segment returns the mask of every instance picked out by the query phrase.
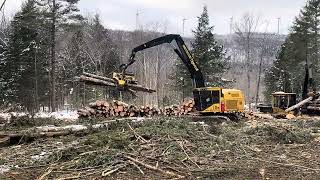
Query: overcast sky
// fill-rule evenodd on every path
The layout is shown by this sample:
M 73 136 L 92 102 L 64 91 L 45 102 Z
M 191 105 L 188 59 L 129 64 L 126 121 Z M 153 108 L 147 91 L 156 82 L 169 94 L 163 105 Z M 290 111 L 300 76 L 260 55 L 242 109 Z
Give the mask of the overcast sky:
M 230 22 L 233 17 L 233 22 L 237 22 L 242 15 L 247 12 L 260 17 L 263 31 L 266 29 L 270 32 L 277 32 L 277 18 L 281 18 L 280 23 L 280 33 L 287 34 L 290 27 L 295 16 L 299 14 L 299 10 L 304 6 L 307 0 L 80 0 L 79 7 L 81 11 L 84 15 L 92 13 L 99 13 L 103 23 L 107 28 L 116 29 L 133 30 L 136 28 L 137 20 L 136 15 L 138 11 L 138 25 L 143 25 L 147 27 L 151 27 L 169 33 L 183 33 L 182 23 L 182 19 L 187 19 L 185 22 L 185 35 L 190 36 L 192 31 L 197 25 L 197 17 L 201 14 L 203 6 L 207 5 L 210 18 L 210 22 L 215 28 L 214 32 L 218 34 L 228 34 L 230 31 Z M 20 8 L 21 3 L 25 0 L 7 0 L 5 8 L 5 12 L 11 15 Z

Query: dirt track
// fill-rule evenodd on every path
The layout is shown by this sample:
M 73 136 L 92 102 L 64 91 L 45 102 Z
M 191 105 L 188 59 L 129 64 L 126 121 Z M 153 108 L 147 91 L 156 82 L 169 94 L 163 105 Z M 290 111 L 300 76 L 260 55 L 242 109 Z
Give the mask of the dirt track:
M 210 123 L 210 125 L 190 124 L 189 119 L 177 118 L 154 118 L 154 119 L 142 122 L 116 122 L 111 125 L 108 130 L 101 132 L 95 132 L 91 131 L 87 133 L 48 139 L 37 139 L 33 141 L 25 142 L 0 149 L 0 179 L 70 179 L 74 178 L 87 179 L 161 179 L 165 178 L 210 179 L 316 179 L 320 176 L 320 121 L 313 118 L 301 120 L 278 120 L 256 119 L 248 120 L 244 119 L 238 123 L 231 122 L 215 123 Z

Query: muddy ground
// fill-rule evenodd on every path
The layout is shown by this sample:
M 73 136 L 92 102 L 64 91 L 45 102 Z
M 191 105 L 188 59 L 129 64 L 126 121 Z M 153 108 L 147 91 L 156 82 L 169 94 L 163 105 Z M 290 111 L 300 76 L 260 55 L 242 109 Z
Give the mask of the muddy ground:
M 244 118 L 239 122 L 212 122 L 208 119 L 204 119 L 206 123 L 193 123 L 194 119 L 186 118 L 178 118 L 160 117 L 137 122 L 127 121 L 112 122 L 105 130 L 90 130 L 80 133 L 52 138 L 23 139 L 0 148 L 0 179 L 319 179 L 320 175 L 320 119 L 313 117 L 288 120 L 253 118 L 249 119 Z M 2 127 L 1 133 L 10 132 L 30 128 L 30 124 L 16 123 Z M 47 124 L 53 124 L 62 126 L 66 123 L 52 120 L 37 119 L 32 121 L 31 126 Z M 87 124 L 91 121 L 78 121 L 77 124 Z M 100 120 L 90 120 L 95 123 Z

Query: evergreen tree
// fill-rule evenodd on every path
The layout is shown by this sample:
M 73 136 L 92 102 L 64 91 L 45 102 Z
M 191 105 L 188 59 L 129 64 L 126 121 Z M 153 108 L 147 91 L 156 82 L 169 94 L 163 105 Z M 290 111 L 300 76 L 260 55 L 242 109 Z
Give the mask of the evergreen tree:
M 37 63 L 40 64 L 36 59 L 41 41 L 38 35 L 41 28 L 41 22 L 39 18 L 39 12 L 34 1 L 33 0 L 29 0 L 22 6 L 22 10 L 15 15 L 11 23 L 11 27 L 12 31 L 9 37 L 9 41 L 7 49 L 5 53 L 6 57 L 1 64 L 2 73 L 2 77 L 6 82 L 2 87 L 2 91 L 6 95 L 6 99 L 13 102 L 21 103 L 27 110 L 32 111 L 37 108 L 38 98 L 38 92 L 37 85 L 39 77 Z
M 320 73 L 319 69 L 320 65 L 319 58 L 320 60 L 320 50 L 319 46 L 320 40 L 320 0 L 309 0 L 306 5 L 301 11 L 300 15 L 296 17 L 290 33 L 287 38 L 280 51 L 278 57 L 273 66 L 267 71 L 265 80 L 267 88 L 265 94 L 267 98 L 269 97 L 272 92 L 281 90 L 288 92 L 294 92 L 301 96 L 303 82 L 305 74 L 305 63 L 307 58 L 311 63 L 313 68 L 315 81 L 318 90 L 319 89 L 320 81 L 319 83 Z
M 215 36 L 213 32 L 214 27 L 210 26 L 209 19 L 208 11 L 206 6 L 204 6 L 202 14 L 198 18 L 198 27 L 193 32 L 195 38 L 191 45 L 192 49 L 191 51 L 194 58 L 198 63 L 203 74 L 209 86 L 223 86 L 224 84 L 221 77 L 227 68 L 227 62 L 225 57 L 225 53 L 222 46 L 216 41 Z M 178 91 L 182 91 L 185 96 L 189 96 L 192 91 L 192 86 L 190 78 L 190 74 L 182 62 L 180 61 L 177 65 L 177 70 L 175 76 L 176 82 L 176 86 Z
M 282 45 L 278 56 L 274 62 L 273 66 L 269 69 L 266 71 L 265 80 L 266 89 L 265 94 L 266 99 L 270 101 L 271 95 L 271 93 L 278 91 L 288 92 L 292 92 L 292 82 L 293 82 L 290 75 L 288 71 L 288 66 L 285 61 L 281 60 L 285 58 L 285 52 L 287 48 L 285 45 Z
M 50 54 L 50 60 L 48 64 L 49 65 L 50 73 L 49 85 L 50 89 L 50 106 L 52 111 L 55 111 L 58 105 L 62 106 L 63 102 L 63 93 L 58 98 L 56 93 L 63 92 L 64 84 L 59 77 L 60 74 L 59 71 L 56 47 L 58 43 L 57 42 L 57 34 L 63 31 L 68 31 L 74 27 L 74 26 L 78 26 L 78 21 L 84 18 L 77 12 L 79 11 L 76 6 L 79 0 L 36 0 L 38 5 L 41 9 L 42 16 L 47 20 L 46 27 L 47 31 L 46 33 L 48 37 L 50 37 L 49 45 L 50 51 L 49 56 Z M 58 104 L 57 101 L 59 100 L 61 101 Z

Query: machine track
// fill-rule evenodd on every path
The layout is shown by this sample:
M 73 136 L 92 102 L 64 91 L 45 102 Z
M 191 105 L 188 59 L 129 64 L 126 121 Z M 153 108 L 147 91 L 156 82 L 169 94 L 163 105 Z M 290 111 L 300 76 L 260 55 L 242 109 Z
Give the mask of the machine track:
M 192 119 L 194 121 L 214 122 L 239 122 L 241 119 L 241 114 L 239 113 L 221 114 L 214 114 L 206 115 L 198 113 L 194 113 L 187 115 L 181 117 L 186 117 Z

